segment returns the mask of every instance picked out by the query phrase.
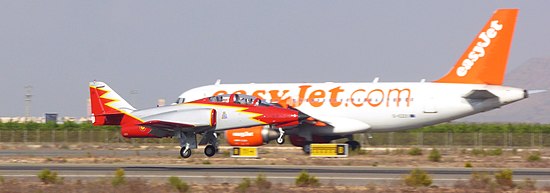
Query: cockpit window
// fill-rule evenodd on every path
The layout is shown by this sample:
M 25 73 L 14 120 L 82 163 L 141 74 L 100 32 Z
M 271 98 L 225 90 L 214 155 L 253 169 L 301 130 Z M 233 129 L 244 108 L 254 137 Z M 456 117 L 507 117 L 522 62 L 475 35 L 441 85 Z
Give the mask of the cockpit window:
M 178 98 L 175 103 L 177 104 L 181 104 L 185 102 L 185 98 Z
M 213 102 L 230 103 L 230 99 L 231 100 L 234 100 L 231 103 L 249 105 L 260 106 L 258 105 L 265 106 L 270 106 L 270 104 L 265 101 L 255 97 L 247 95 L 244 95 L 234 94 L 233 99 L 230 94 L 224 94 L 226 95 L 221 95 L 209 97 L 209 101 Z

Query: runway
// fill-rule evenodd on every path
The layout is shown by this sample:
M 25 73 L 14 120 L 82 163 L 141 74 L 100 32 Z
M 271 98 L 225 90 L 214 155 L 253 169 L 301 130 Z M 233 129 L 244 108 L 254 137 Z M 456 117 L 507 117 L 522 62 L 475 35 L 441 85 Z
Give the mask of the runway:
M 293 183 L 300 172 L 304 170 L 317 177 L 323 184 L 347 185 L 390 184 L 399 182 L 412 168 L 374 167 L 340 166 L 315 166 L 249 165 L 245 166 L 233 165 L 165 165 L 142 164 L 46 164 L 0 164 L 0 174 L 7 179 L 12 178 L 22 178 L 30 180 L 37 180 L 36 175 L 44 168 L 56 171 L 67 180 L 104 178 L 113 176 L 114 171 L 118 168 L 123 168 L 126 172 L 126 178 L 140 178 L 155 181 L 164 181 L 171 176 L 176 176 L 182 178 L 188 182 L 201 184 L 230 183 L 238 183 L 244 178 L 254 178 L 259 174 L 264 174 L 268 180 L 277 183 Z M 433 176 L 434 185 L 443 186 L 451 186 L 460 180 L 468 180 L 472 172 L 486 172 L 490 174 L 501 169 L 494 168 L 421 168 Z M 537 180 L 537 186 L 550 186 L 550 169 L 544 168 L 535 168 L 533 169 L 514 169 L 514 181 L 521 181 L 527 178 Z

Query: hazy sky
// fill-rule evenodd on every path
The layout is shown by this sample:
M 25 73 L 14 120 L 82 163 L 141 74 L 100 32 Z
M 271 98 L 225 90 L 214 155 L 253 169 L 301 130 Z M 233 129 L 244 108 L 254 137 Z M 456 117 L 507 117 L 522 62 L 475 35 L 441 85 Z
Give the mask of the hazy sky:
M 94 79 L 104 81 L 137 108 L 155 106 L 157 98 L 165 98 L 169 103 L 185 90 L 212 83 L 219 78 L 225 83 L 272 82 L 364 82 L 379 76 L 381 81 L 417 81 L 421 79 L 434 80 L 447 73 L 496 8 L 521 8 L 508 67 L 508 71 L 533 57 L 550 57 L 550 1 L 293 1 L 132 1 L 26 1 L 0 1 L 0 82 L 3 88 L 0 97 L 0 116 L 24 116 L 24 86 L 33 86 L 32 116 L 42 116 L 44 112 L 57 112 L 62 116 L 85 116 L 88 93 L 88 82 Z M 137 90 L 138 94 L 130 94 L 131 90 Z

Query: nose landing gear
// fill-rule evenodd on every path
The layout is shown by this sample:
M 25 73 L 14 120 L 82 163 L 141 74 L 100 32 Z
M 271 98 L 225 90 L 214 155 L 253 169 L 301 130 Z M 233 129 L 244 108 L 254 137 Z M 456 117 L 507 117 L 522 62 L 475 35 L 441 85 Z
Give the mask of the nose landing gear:
M 284 144 L 285 140 L 284 137 L 284 133 L 285 133 L 283 129 L 282 128 L 278 128 L 279 134 L 279 136 L 276 141 L 279 145 Z
M 180 150 L 180 156 L 183 158 L 188 158 L 190 157 L 192 153 L 190 152 L 192 152 L 190 148 L 188 147 L 182 147 Z

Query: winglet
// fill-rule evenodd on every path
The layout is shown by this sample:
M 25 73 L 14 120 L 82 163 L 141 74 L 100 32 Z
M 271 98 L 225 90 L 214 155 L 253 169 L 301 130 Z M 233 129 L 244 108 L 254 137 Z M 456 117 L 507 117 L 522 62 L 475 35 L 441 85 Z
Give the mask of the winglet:
M 516 20 L 519 9 L 498 9 L 482 29 L 448 74 L 434 82 L 443 83 L 459 83 L 478 84 L 501 85 L 503 81 Z

